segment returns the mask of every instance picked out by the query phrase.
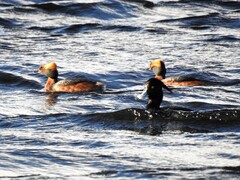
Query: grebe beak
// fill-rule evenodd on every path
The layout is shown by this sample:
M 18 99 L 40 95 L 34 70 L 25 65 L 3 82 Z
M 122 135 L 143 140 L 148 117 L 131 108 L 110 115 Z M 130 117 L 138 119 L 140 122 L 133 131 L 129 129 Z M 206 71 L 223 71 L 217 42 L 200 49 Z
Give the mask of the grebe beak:
M 38 70 L 38 73 L 42 73 L 42 72 L 44 69 L 43 65 L 42 67 L 41 65 Z

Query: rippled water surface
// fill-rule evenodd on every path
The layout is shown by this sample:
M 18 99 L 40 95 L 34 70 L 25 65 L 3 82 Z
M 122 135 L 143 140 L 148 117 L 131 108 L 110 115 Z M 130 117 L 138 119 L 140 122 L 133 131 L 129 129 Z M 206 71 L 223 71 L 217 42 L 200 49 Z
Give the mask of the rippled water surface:
M 157 0 L 153 1 L 135 0 L 93 0 L 89 1 L 77 0 L 72 1 L 14 0 L 1 0 L 0 5 L 0 132 L 0 178 L 47 179 L 113 179 L 190 179 L 203 178 L 226 179 L 239 179 L 240 173 L 240 92 L 240 0 L 207 0 L 203 1 L 175 0 Z M 167 67 L 167 77 L 187 75 L 199 78 L 209 83 L 205 86 L 187 87 L 172 87 L 173 94 L 165 92 L 161 112 L 156 113 L 145 111 L 146 99 L 140 100 L 136 98 L 142 91 L 144 82 L 154 75 L 148 68 L 150 62 L 157 58 L 163 58 Z M 107 87 L 105 93 L 94 93 L 70 94 L 64 93 L 54 94 L 46 93 L 44 87 L 47 78 L 37 73 L 39 66 L 54 60 L 58 65 L 60 79 L 77 76 L 86 77 L 105 83 Z

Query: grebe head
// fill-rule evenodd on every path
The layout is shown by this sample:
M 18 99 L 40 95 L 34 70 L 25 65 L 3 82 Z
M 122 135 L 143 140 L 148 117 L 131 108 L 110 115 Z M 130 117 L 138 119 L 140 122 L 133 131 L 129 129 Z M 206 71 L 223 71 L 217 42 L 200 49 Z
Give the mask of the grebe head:
M 45 65 L 40 66 L 39 70 L 39 74 L 40 73 L 48 77 L 53 79 L 57 79 L 58 77 L 58 75 L 57 66 L 55 62 L 51 62 Z
M 165 65 L 163 61 L 161 59 L 157 59 L 153 61 L 150 63 L 150 68 L 154 73 L 156 76 L 161 76 L 163 80 L 164 78 L 165 80 L 166 70 Z

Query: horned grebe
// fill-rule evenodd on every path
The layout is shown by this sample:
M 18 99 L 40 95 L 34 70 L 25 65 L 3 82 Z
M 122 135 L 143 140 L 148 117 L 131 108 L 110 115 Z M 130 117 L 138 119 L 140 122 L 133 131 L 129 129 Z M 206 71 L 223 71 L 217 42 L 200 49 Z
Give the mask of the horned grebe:
M 84 92 L 99 91 L 103 91 L 104 89 L 104 84 L 100 82 L 96 82 L 83 78 L 71 78 L 59 81 L 58 80 L 58 73 L 57 66 L 55 62 L 51 62 L 47 64 L 39 67 L 39 73 L 40 73 L 48 77 L 47 81 L 45 85 L 45 88 L 47 92 Z
M 204 82 L 201 81 L 194 78 L 195 77 L 183 76 L 177 76 L 166 78 L 165 79 L 166 71 L 165 65 L 164 62 L 160 59 L 159 59 L 152 61 L 150 64 L 150 68 L 154 73 L 156 78 L 160 80 L 165 84 L 169 86 L 197 86 L 204 85 Z

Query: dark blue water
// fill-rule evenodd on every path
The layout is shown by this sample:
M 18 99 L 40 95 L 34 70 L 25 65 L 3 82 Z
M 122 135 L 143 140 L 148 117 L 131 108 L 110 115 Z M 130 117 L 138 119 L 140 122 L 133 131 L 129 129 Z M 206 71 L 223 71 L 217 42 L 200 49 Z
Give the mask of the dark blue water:
M 11 0 L 1 0 L 0 5 L 0 132 L 0 178 L 7 179 L 15 178 L 26 179 L 145 179 L 239 179 L 240 173 L 240 98 L 240 13 L 240 0 L 206 0 L 202 1 L 176 0 L 157 0 L 153 1 L 135 0 L 93 0 L 89 1 L 77 0 L 73 1 Z M 165 92 L 161 111 L 156 113 L 145 111 L 146 99 L 137 99 L 143 88 L 144 81 L 154 76 L 148 68 L 151 61 L 158 58 L 164 59 L 167 69 L 167 77 L 187 75 L 206 81 L 207 86 L 185 87 L 172 87 L 173 95 Z M 69 94 L 65 93 L 54 94 L 46 93 L 44 87 L 47 78 L 37 73 L 39 66 L 53 60 L 58 64 L 60 79 L 77 76 L 86 77 L 105 83 L 108 87 L 104 93 Z

